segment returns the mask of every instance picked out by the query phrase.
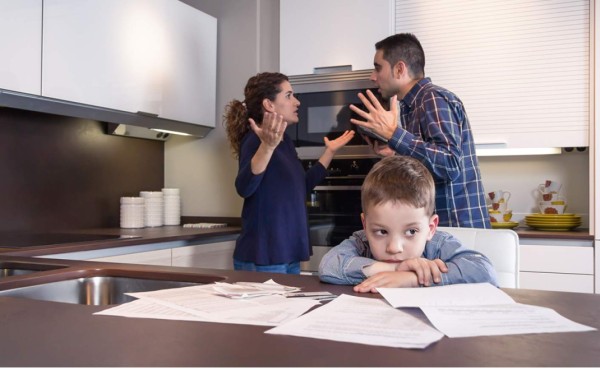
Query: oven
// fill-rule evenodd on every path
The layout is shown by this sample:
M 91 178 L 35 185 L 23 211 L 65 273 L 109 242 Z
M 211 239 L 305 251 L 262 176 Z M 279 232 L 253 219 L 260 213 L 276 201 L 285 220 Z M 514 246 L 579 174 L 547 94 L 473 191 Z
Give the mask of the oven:
M 307 196 L 306 203 L 310 229 L 310 240 L 313 247 L 313 255 L 310 261 L 301 263 L 301 269 L 306 273 L 315 273 L 323 255 L 334 246 L 351 236 L 353 232 L 362 229 L 360 188 L 367 173 L 379 159 L 358 133 L 349 144 L 339 150 L 328 169 L 329 176 L 311 192 Z M 317 161 L 324 149 L 323 136 L 333 140 L 346 130 L 356 130 L 355 125 L 351 124 L 350 118 L 362 119 L 349 109 L 349 105 L 353 104 L 365 109 L 357 94 L 369 89 L 381 99 L 370 78 L 371 70 L 356 71 L 290 76 L 290 82 L 300 103 L 298 124 L 289 126 L 286 131 L 294 140 L 298 154 L 306 170 Z M 380 100 L 384 106 L 388 104 Z
M 316 272 L 321 259 L 327 251 L 351 236 L 353 232 L 362 229 L 362 224 L 360 216 L 362 211 L 361 202 L 361 187 L 366 175 L 379 158 L 373 156 L 369 157 L 351 157 L 334 159 L 329 168 L 329 174 L 324 181 L 308 194 L 306 203 L 310 229 L 310 241 L 313 248 L 313 255 L 310 261 L 302 263 L 302 271 Z M 305 159 L 301 161 L 306 169 L 310 167 L 317 159 Z
M 286 132 L 293 140 L 301 157 L 310 158 L 318 155 L 316 151 L 321 151 L 324 144 L 323 138 L 334 139 L 347 130 L 357 130 L 356 126 L 350 122 L 350 118 L 363 119 L 351 110 L 348 105 L 353 104 L 366 111 L 366 108 L 357 96 L 359 92 L 365 93 L 368 88 L 378 97 L 384 106 L 389 105 L 381 97 L 375 86 L 369 79 L 371 71 L 362 71 L 290 76 L 290 80 L 296 96 L 300 103 L 298 114 L 299 120 L 297 124 L 288 126 Z M 348 145 L 341 150 L 341 155 L 370 155 L 370 150 L 361 135 L 355 135 Z

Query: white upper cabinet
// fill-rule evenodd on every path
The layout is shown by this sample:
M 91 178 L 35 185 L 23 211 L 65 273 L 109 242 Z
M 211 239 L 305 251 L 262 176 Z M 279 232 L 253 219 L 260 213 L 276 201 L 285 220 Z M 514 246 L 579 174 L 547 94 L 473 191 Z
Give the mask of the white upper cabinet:
M 42 95 L 53 98 L 134 113 L 140 112 L 164 118 L 215 127 L 216 63 L 216 42 L 217 20 L 179 1 L 163 0 L 44 0 L 44 29 L 42 71 Z
M 0 89 L 5 89 L 40 95 L 41 67 L 40 69 L 42 34 L 42 0 L 1 0 L 0 5 L 0 53 L 2 60 L 0 64 Z
M 396 32 L 413 32 L 419 39 L 426 53 L 425 73 L 433 82 L 457 94 L 465 105 L 474 134 L 476 144 L 493 148 L 584 147 L 589 146 L 590 116 L 594 106 L 590 106 L 591 77 L 594 71 L 591 67 L 590 34 L 594 17 L 590 16 L 591 0 L 550 1 L 542 0 L 502 1 L 438 0 L 396 0 Z
M 346 65 L 352 65 L 352 70 L 373 69 L 374 44 L 393 33 L 393 0 L 280 0 L 280 72 L 289 75 L 312 74 L 316 68 Z

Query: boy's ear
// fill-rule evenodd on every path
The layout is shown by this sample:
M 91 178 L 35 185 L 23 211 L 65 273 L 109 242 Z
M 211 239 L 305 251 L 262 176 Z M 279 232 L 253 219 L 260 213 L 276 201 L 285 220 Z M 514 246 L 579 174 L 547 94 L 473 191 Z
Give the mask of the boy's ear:
M 364 229 L 366 228 L 365 223 L 365 216 L 364 212 L 362 213 L 360 214 L 362 215 L 360 215 L 363 228 Z
M 429 223 L 429 234 L 427 239 L 428 241 L 431 240 L 437 229 L 437 228 L 439 221 L 439 216 L 436 214 L 435 214 L 431 216 Z

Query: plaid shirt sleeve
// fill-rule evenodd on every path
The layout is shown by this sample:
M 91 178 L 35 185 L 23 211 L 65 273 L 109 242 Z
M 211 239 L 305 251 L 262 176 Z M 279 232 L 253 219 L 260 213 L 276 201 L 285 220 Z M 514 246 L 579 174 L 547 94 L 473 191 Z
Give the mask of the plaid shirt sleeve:
M 432 92 L 428 92 L 417 108 L 421 114 L 419 114 L 419 130 L 422 135 L 415 135 L 402 127 L 398 127 L 389 144 L 398 154 L 411 156 L 418 159 L 427 166 L 435 178 L 447 181 L 453 181 L 460 177 L 462 170 L 461 166 L 462 148 L 461 130 L 456 115 L 445 96 Z

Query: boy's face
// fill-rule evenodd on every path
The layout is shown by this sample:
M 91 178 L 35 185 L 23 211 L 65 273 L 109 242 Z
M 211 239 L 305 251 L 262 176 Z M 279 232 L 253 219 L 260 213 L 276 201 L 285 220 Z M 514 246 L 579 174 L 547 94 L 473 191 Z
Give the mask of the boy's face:
M 423 208 L 418 208 L 402 203 L 390 201 L 370 206 L 367 213 L 361 214 L 364 229 L 374 258 L 379 261 L 397 263 L 408 259 L 422 257 L 426 242 L 432 238 L 437 227 L 438 221 L 438 215 L 428 216 Z

